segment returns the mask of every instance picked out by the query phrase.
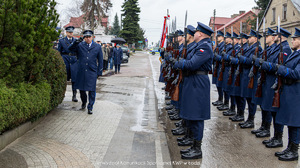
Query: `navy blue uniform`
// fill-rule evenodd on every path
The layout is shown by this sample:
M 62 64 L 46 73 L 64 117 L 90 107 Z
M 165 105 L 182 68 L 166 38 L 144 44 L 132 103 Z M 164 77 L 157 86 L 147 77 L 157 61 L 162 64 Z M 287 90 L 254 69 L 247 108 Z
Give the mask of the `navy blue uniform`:
M 100 45 L 94 42 L 93 41 L 90 45 L 85 42 L 82 42 L 78 44 L 74 42 L 69 46 L 69 50 L 70 50 L 77 53 L 78 63 L 78 67 L 77 80 L 75 84 L 76 89 L 79 89 L 81 94 L 81 98 L 84 104 L 85 103 L 87 102 L 87 97 L 85 91 L 89 91 L 89 99 L 88 110 L 92 110 L 94 102 L 95 102 L 97 77 L 101 75 L 103 68 L 103 57 L 102 50 Z
M 115 73 L 120 72 L 120 65 L 123 58 L 123 50 L 120 48 L 115 48 L 113 51 L 113 56 L 115 68 Z
M 67 37 L 66 37 L 59 40 L 58 49 L 63 59 L 66 66 L 67 78 L 68 82 L 71 78 L 72 82 L 72 90 L 75 90 L 74 84 L 76 80 L 78 66 L 77 68 L 77 62 L 76 53 L 70 51 L 68 48 L 71 43 L 75 41 L 74 37 L 70 42 Z

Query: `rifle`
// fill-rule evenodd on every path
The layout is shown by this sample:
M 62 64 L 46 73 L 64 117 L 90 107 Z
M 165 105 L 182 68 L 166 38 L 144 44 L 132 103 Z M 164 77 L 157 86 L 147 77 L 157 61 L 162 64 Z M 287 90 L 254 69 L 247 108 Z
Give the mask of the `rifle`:
M 280 106 L 280 91 L 282 87 L 282 79 L 280 75 L 278 75 L 277 78 L 278 82 L 277 80 L 277 89 L 275 91 L 273 99 L 272 107 L 276 107 L 279 108 Z M 278 16 L 278 30 L 280 41 L 280 53 L 278 59 L 278 63 L 279 65 L 283 64 L 283 53 L 282 42 L 280 28 L 280 16 Z
M 237 72 L 238 72 L 236 76 L 235 83 L 234 85 L 239 87 L 240 85 L 240 75 L 241 77 L 240 73 L 241 74 L 243 69 L 241 64 L 240 64 Z M 241 51 L 240 49 L 239 54 L 243 55 L 244 53 L 244 48 L 243 50 L 244 44 L 242 40 L 242 37 L 241 39 L 241 44 L 242 42 Z M 241 37 L 242 29 L 242 22 L 240 22 L 240 35 Z
M 218 80 L 219 81 L 223 81 L 223 73 L 225 70 L 225 61 L 226 60 L 222 59 L 222 65 Z M 224 50 L 223 50 L 226 54 L 226 45 L 225 43 Z M 225 36 L 225 26 L 224 28 L 224 38 Z
M 262 97 L 262 84 L 265 82 L 266 78 L 266 73 L 263 69 L 261 72 L 261 76 L 259 81 L 255 95 L 255 97 Z M 264 50 L 262 58 L 265 62 L 267 59 L 267 50 L 266 39 L 265 24 L 265 17 L 263 20 L 263 28 L 264 44 Z
M 179 86 L 182 81 L 183 77 L 182 74 L 182 70 L 179 70 L 179 74 L 177 84 L 176 84 L 174 92 L 171 98 L 172 100 L 177 101 L 179 100 Z M 182 53 L 183 58 L 185 59 L 187 54 L 187 29 L 186 25 L 187 19 L 187 12 L 186 10 L 185 21 L 185 25 L 184 32 L 185 38 L 185 42 Z M 179 50 L 178 52 L 178 56 L 177 61 L 179 61 Z
M 175 80 L 175 75 L 177 78 L 177 75 L 175 69 L 172 68 L 172 63 L 171 61 L 169 65 L 170 71 L 170 77 L 168 82 L 169 84 L 169 93 L 171 96 L 174 92 L 174 88 L 175 88 L 173 81 Z M 177 59 L 179 57 L 178 42 L 178 32 L 176 32 L 174 38 L 173 48 L 173 52 L 172 54 L 174 59 Z
M 235 65 L 231 64 L 230 71 L 230 73 L 227 84 L 230 85 L 232 84 L 232 82 L 235 70 Z M 233 32 L 233 27 L 231 27 L 231 31 L 232 35 L 231 33 L 232 43 L 233 48 L 232 51 L 232 57 L 235 57 L 234 41 Z
M 217 77 L 218 73 L 219 65 L 219 61 L 216 60 L 216 64 L 213 71 L 215 71 L 213 73 L 213 77 Z M 218 44 L 219 46 L 218 41 L 216 38 L 216 46 L 215 53 L 219 54 L 219 47 Z
M 253 74 L 254 75 L 252 75 L 248 84 L 248 88 L 253 89 L 254 85 L 254 77 L 257 73 L 257 68 L 253 62 L 252 70 Z M 255 55 L 257 59 L 259 55 L 259 39 L 258 35 L 259 37 L 258 32 L 258 17 L 257 17 L 256 32 L 257 40 L 256 44 L 257 44 L 255 51 Z

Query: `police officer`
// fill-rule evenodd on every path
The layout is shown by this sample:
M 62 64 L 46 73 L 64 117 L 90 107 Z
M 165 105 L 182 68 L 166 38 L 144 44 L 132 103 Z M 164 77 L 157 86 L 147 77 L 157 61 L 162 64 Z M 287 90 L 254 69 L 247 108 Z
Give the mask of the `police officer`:
M 262 56 L 261 55 L 263 51 L 259 43 L 258 38 L 259 40 L 262 36 L 258 33 L 251 29 L 250 32 L 248 41 L 250 46 L 249 49 L 245 52 L 244 56 L 240 56 L 239 60 L 243 67 L 241 86 L 242 87 L 241 94 L 242 97 L 246 98 L 247 103 L 248 105 L 248 109 L 249 113 L 248 114 L 248 118 L 245 122 L 239 123 L 240 127 L 243 128 L 254 128 L 254 118 L 256 111 L 256 106 L 257 105 L 252 102 L 253 92 L 254 94 L 253 88 L 248 88 L 248 84 L 250 80 L 249 76 L 250 70 L 252 67 L 253 58 L 251 57 L 256 54 L 255 53 L 257 47 L 258 45 L 258 56 Z
M 227 81 L 227 86 L 225 90 L 229 92 L 228 93 L 230 96 L 230 101 L 231 101 L 229 110 L 224 112 L 223 113 L 224 116 L 231 116 L 236 114 L 235 109 L 236 102 L 234 86 L 235 80 L 234 75 L 235 77 L 235 72 L 237 68 L 237 66 L 236 64 L 232 64 L 231 62 L 231 58 L 233 57 L 235 58 L 237 57 L 237 53 L 240 49 L 241 45 L 240 47 L 238 36 L 235 32 L 232 33 L 233 45 L 234 43 L 233 49 L 231 52 L 234 50 L 234 52 L 229 55 L 228 55 L 224 58 L 226 61 L 231 63 L 231 64 L 228 72 L 230 76 L 231 75 L 232 80 L 230 86 Z
M 78 63 L 78 70 L 77 77 L 76 88 L 80 90 L 80 95 L 82 103 L 82 109 L 86 109 L 87 97 L 86 91 L 88 91 L 89 99 L 88 110 L 88 114 L 93 114 L 92 109 L 93 111 L 93 106 L 95 102 L 96 92 L 96 86 L 97 78 L 101 75 L 103 68 L 103 56 L 101 46 L 93 41 L 93 31 L 90 30 L 86 30 L 83 32 L 84 42 L 80 42 L 83 40 L 78 39 L 71 44 L 68 49 L 72 51 L 77 53 Z
M 185 150 L 181 150 L 182 156 L 181 154 L 182 159 L 195 159 L 202 158 L 201 143 L 202 143 L 204 124 L 204 120 L 210 119 L 210 83 L 208 73 L 211 69 L 213 57 L 213 53 L 212 48 L 210 37 L 213 32 L 213 30 L 207 26 L 202 23 L 198 22 L 194 39 L 197 45 L 187 56 L 187 58 L 175 63 L 174 68 L 178 68 L 188 72 L 186 76 L 184 76 L 184 81 L 182 90 L 182 94 L 181 115 L 183 119 L 188 120 L 190 128 L 193 134 L 194 141 L 193 146 Z
M 271 86 L 275 83 L 276 75 L 275 76 L 276 69 L 276 65 L 278 62 L 278 58 L 280 54 L 280 49 L 282 45 L 283 55 L 283 60 L 285 61 L 291 53 L 292 52 L 287 41 L 287 38 L 292 34 L 286 30 L 282 28 L 280 28 L 281 36 L 281 41 L 278 34 L 278 27 L 277 30 L 275 34 L 275 41 L 277 45 L 270 54 L 268 60 L 263 62 L 261 68 L 267 72 L 267 85 Z M 273 102 L 274 90 L 269 88 L 265 90 L 268 97 L 269 95 L 269 99 L 263 99 L 262 106 L 262 108 L 266 111 L 270 111 L 272 115 L 273 119 L 274 132 L 274 136 L 270 139 L 268 140 L 264 140 L 263 143 L 267 148 L 271 148 L 282 147 L 283 145 L 282 139 L 283 133 L 283 127 L 285 127 L 281 124 L 276 122 L 277 117 L 276 116 L 278 109 L 271 106 Z
M 244 33 L 240 33 L 239 37 L 240 41 L 241 47 L 236 53 L 236 58 L 231 58 L 231 63 L 237 65 L 238 65 L 237 69 L 234 75 L 234 85 L 233 89 L 231 93 L 235 98 L 237 107 L 237 112 L 235 116 L 228 118 L 234 122 L 244 121 L 244 112 L 246 103 L 246 99 L 243 97 L 241 97 L 241 88 L 242 90 L 241 84 L 243 68 L 243 64 L 239 64 L 239 57 L 243 55 L 244 53 L 248 51 L 249 47 L 247 41 L 248 43 L 248 35 Z M 228 113 L 224 115 L 230 115 L 232 114 L 228 112 Z M 238 75 L 240 76 L 238 79 Z
M 270 73 L 266 72 L 266 78 L 262 86 L 262 95 L 261 102 L 260 106 L 262 110 L 262 118 L 261 127 L 255 130 L 252 130 L 251 133 L 256 135 L 256 137 L 269 137 L 270 135 L 270 127 L 272 119 L 272 116 L 270 111 L 265 110 L 264 106 L 262 106 L 263 102 L 270 101 L 274 95 L 274 90 L 271 88 L 274 83 L 275 79 L 275 77 L 274 73 Z M 266 60 L 269 61 L 271 60 L 271 55 L 273 51 L 273 50 L 277 45 L 275 42 L 275 34 L 274 36 L 275 31 L 273 29 L 269 28 L 268 27 L 268 31 L 266 33 L 266 42 L 267 46 L 266 51 L 267 51 L 266 56 Z M 262 59 L 256 59 L 256 64 L 265 58 L 260 58 Z
M 292 46 L 295 51 L 290 55 L 288 57 L 284 63 L 284 65 L 280 65 L 278 69 L 277 74 L 283 77 L 283 88 L 280 95 L 280 107 L 278 110 L 276 118 L 276 122 L 282 125 L 288 125 L 288 146 L 284 151 L 275 153 L 279 160 L 285 161 L 289 161 L 298 160 L 298 151 L 300 140 L 300 116 L 299 112 L 300 106 L 299 102 L 300 98 L 300 93 L 299 95 L 300 87 L 300 29 L 295 28 L 295 33 L 292 37 Z
M 71 78 L 72 84 L 72 89 L 73 93 L 72 100 L 74 102 L 78 102 L 76 95 L 77 92 L 75 87 L 74 86 L 76 81 L 77 71 L 77 62 L 76 53 L 70 51 L 68 48 L 71 43 L 75 41 L 75 38 L 73 38 L 73 32 L 75 28 L 73 26 L 69 26 L 67 27 L 66 28 L 66 32 L 67 36 L 66 37 L 59 40 L 58 49 L 63 59 L 66 66 L 67 78 L 68 82 Z
M 221 31 L 217 31 L 217 35 L 216 39 L 218 42 L 218 46 L 216 46 L 216 48 L 214 52 L 214 70 L 213 74 L 216 74 L 216 76 L 213 76 L 212 79 L 212 84 L 216 84 L 217 89 L 218 93 L 218 100 L 211 103 L 215 106 L 219 106 L 223 105 L 223 96 L 222 81 L 218 81 L 220 71 L 221 63 L 222 62 L 217 59 L 216 59 L 218 55 L 222 55 L 221 54 L 224 49 L 225 45 L 224 37 L 224 33 Z M 217 66 L 217 63 L 219 67 L 215 67 Z M 219 50 L 217 53 L 217 49 Z
M 123 58 L 123 50 L 121 49 L 119 44 L 117 44 L 115 49 L 113 51 L 113 56 L 115 68 L 115 74 L 120 73 L 120 68 L 121 62 Z

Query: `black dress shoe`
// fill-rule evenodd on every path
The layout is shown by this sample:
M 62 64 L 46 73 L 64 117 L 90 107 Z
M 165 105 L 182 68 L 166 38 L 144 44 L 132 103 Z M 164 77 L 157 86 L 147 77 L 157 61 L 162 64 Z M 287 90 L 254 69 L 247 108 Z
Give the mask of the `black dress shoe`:
M 86 107 L 86 103 L 82 103 L 81 109 L 84 110 Z
M 282 147 L 283 145 L 282 137 L 283 133 L 281 133 L 275 132 L 274 135 L 273 139 L 272 137 L 271 139 L 268 144 L 267 142 L 265 145 L 267 148 L 273 148 Z
M 178 127 L 182 126 L 182 120 L 179 121 L 174 123 L 175 126 Z
M 167 96 L 166 95 L 165 100 L 170 100 L 171 98 L 171 96 Z
M 181 118 L 176 114 L 174 115 L 173 115 L 169 117 L 171 121 L 172 120 L 181 120 Z
M 72 101 L 74 102 L 78 102 L 78 98 L 77 100 L 76 96 L 72 96 Z
M 251 132 L 252 134 L 256 134 L 265 130 L 263 126 L 261 126 L 261 127 L 255 130 L 252 130 Z
M 296 144 L 292 142 L 291 141 L 290 148 L 284 155 L 280 155 L 278 158 L 279 160 L 284 161 L 293 161 L 298 160 L 298 152 L 299 144 Z
M 226 116 L 232 116 L 236 115 L 236 112 L 233 110 L 229 109 L 228 111 L 223 112 L 223 115 Z
M 187 135 L 183 135 L 185 136 L 179 137 L 177 139 L 178 143 L 179 142 L 183 141 L 188 138 Z
M 242 115 L 243 116 L 236 114 L 235 116 L 228 118 L 234 122 L 237 122 L 244 121 L 244 116 Z
M 175 108 L 171 110 L 166 111 L 168 112 L 168 115 L 174 115 L 178 113 L 178 112 Z
M 170 110 L 174 108 L 174 106 L 172 105 L 167 106 L 165 108 L 166 110 Z
M 219 101 L 212 102 L 212 105 L 217 106 L 219 106 L 223 104 L 223 101 L 217 100 Z
M 183 127 L 178 127 L 170 130 L 173 131 L 171 132 L 176 131 L 180 129 L 183 129 Z
M 160 89 L 164 90 L 166 89 L 166 86 L 165 86 Z
M 93 114 L 92 110 L 88 110 L 88 114 L 91 114 L 89 115 Z
M 201 141 L 194 140 L 193 145 L 193 147 L 186 153 L 181 154 L 181 158 L 184 159 L 198 159 L 202 158 L 201 143 L 203 142 Z
M 242 125 L 240 125 L 240 128 L 254 128 L 254 121 L 252 120 L 248 120 Z
M 291 145 L 290 141 L 286 149 L 280 152 L 275 152 L 275 156 L 278 157 L 282 155 L 284 155 L 289 152 Z
M 171 103 L 172 102 L 168 101 L 164 103 L 167 105 L 171 105 Z
M 221 106 L 217 107 L 217 109 L 221 111 L 228 110 L 229 109 L 229 105 L 228 104 L 224 104 Z
M 270 130 L 264 130 L 260 132 L 255 134 L 257 136 L 255 137 L 261 138 L 266 137 L 270 137 Z
M 191 138 L 187 138 L 182 141 L 179 141 L 178 144 L 178 146 L 189 146 L 193 145 L 193 139 Z
M 186 131 L 183 127 L 182 129 L 180 129 L 176 131 L 172 131 L 172 134 L 175 135 L 185 135 Z

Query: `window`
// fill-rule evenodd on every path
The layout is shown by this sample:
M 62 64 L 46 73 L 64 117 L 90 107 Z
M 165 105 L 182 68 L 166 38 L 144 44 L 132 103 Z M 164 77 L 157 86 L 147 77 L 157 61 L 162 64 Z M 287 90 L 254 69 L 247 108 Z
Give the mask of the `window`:
M 242 32 L 245 32 L 243 33 L 247 32 L 247 23 L 246 22 L 242 22 Z
M 273 8 L 272 11 L 273 16 L 272 14 L 273 17 L 272 21 L 275 25 L 276 21 L 276 8 Z
M 283 4 L 283 13 L 282 20 L 287 20 L 287 4 Z

